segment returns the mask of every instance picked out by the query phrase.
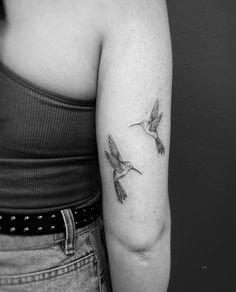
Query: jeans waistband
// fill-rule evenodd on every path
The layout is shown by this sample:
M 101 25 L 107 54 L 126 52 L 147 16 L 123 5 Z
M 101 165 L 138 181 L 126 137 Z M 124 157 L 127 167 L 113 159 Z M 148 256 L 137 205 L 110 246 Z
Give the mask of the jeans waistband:
M 28 235 L 30 236 L 24 235 L 16 235 L 0 234 L 0 251 L 23 250 L 31 250 L 52 247 L 60 243 L 65 247 L 68 243 L 68 236 L 69 236 L 68 232 L 70 232 L 70 238 L 83 237 L 83 235 L 93 229 L 97 226 L 100 219 L 99 218 L 86 226 L 81 228 L 75 229 L 72 227 L 74 223 L 72 222 L 74 221 L 73 217 L 69 217 L 68 221 L 65 221 L 65 225 L 68 225 L 65 232 L 43 235 Z M 70 245 L 71 249 L 73 249 L 73 245 Z M 67 210 L 69 209 L 64 209 Z

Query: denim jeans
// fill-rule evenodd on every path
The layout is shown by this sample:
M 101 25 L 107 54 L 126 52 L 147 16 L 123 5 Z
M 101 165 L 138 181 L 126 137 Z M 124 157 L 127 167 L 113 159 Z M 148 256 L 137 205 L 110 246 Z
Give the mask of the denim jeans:
M 87 226 L 76 230 L 74 227 L 73 216 L 70 216 L 70 209 L 66 209 L 64 216 L 63 215 L 66 229 L 65 233 L 35 236 L 16 236 L 0 234 L 0 291 L 22 292 L 27 291 L 34 292 L 53 291 L 70 292 L 74 291 L 83 292 L 94 292 L 96 291 L 111 292 L 108 264 L 106 254 L 106 249 L 103 242 L 102 237 L 103 226 L 101 220 L 99 219 Z

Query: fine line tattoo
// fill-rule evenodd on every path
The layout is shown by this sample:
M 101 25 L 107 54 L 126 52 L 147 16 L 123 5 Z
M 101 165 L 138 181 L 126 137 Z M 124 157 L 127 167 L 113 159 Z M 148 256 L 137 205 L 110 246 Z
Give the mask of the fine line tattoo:
M 129 161 L 123 161 L 123 160 L 114 140 L 112 136 L 110 134 L 108 138 L 109 142 L 109 144 L 110 154 L 109 152 L 105 150 L 105 153 L 110 164 L 114 170 L 113 171 L 113 177 L 114 185 L 117 196 L 119 202 L 123 204 L 123 201 L 127 198 L 127 194 L 119 180 L 126 175 L 127 175 L 130 170 L 133 170 L 141 174 L 142 174 L 140 171 L 133 167 L 132 163 Z
M 149 118 L 149 120 L 141 120 L 141 122 L 130 125 L 130 127 L 138 125 L 142 126 L 142 127 L 146 134 L 154 138 L 155 140 L 158 153 L 163 154 L 165 153 L 165 148 L 160 138 L 159 139 L 157 128 L 162 118 L 163 113 L 161 112 L 159 115 L 159 99 L 157 98 L 155 102 Z

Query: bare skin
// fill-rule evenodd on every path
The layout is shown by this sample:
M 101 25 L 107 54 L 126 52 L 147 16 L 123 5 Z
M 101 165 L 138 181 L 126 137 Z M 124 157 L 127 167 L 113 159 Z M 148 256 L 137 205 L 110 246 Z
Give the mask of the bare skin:
M 101 49 L 101 35 L 99 26 L 101 15 L 100 16 L 98 6 L 103 4 L 99 1 L 91 5 L 91 1 L 83 2 L 85 1 L 61 0 L 56 1 L 56 6 L 54 0 L 41 1 L 35 0 L 12 0 L 6 1 L 7 19 L 7 25 L 0 24 L 1 28 L 0 39 L 0 59 L 3 64 L 25 79 L 51 91 L 76 99 L 85 100 L 93 100 L 96 98 L 97 86 L 97 79 Z

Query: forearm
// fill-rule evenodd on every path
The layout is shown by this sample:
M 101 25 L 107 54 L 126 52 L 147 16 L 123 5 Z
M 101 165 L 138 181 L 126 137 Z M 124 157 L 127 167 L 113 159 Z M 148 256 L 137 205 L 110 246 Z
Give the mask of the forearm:
M 107 235 L 107 241 L 112 284 L 113 292 L 154 292 L 163 292 L 167 290 L 170 268 L 170 224 L 168 218 L 159 239 L 149 247 L 138 248 L 130 246 L 124 245 L 121 241 L 116 239 L 111 236 Z

